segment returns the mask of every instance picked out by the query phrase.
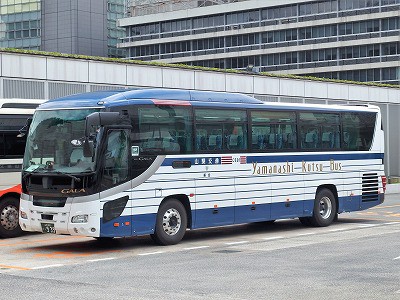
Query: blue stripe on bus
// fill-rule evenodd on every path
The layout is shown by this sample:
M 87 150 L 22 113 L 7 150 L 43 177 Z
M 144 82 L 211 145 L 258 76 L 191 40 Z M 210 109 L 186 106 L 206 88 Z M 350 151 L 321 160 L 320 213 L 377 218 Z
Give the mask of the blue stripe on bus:
M 290 162 L 315 161 L 345 160 L 362 160 L 383 159 L 385 154 L 381 153 L 352 153 L 330 154 L 329 153 L 323 154 L 315 154 L 283 155 L 267 155 L 259 156 L 261 155 L 253 156 L 245 153 L 243 154 L 237 154 L 235 155 L 245 155 L 247 158 L 247 164 L 255 162 L 260 163 L 280 163 L 289 161 Z M 204 157 L 199 154 L 198 157 L 186 157 L 170 158 L 166 158 L 162 164 L 162 166 L 172 166 L 173 161 L 190 161 L 192 165 L 217 165 L 221 165 L 221 158 L 223 157 Z M 200 160 L 204 158 L 207 163 L 209 159 L 213 160 L 213 163 L 211 164 L 204 163 L 204 164 L 199 163 L 199 159 Z M 229 154 L 228 154 L 222 156 L 231 156 L 235 154 Z M 216 158 L 218 159 L 218 163 L 214 162 Z
M 272 203 L 263 204 L 226 207 L 192 210 L 192 228 L 196 229 L 235 224 L 241 224 L 253 222 L 302 217 L 310 217 L 313 211 L 314 199 L 310 200 Z M 119 237 L 141 235 L 154 233 L 156 221 L 156 213 L 147 214 L 128 216 L 121 216 L 105 223 L 101 218 L 100 237 Z M 384 195 L 380 193 L 376 201 L 362 202 L 361 196 L 339 197 L 339 213 L 353 211 L 363 210 L 377 205 L 382 203 Z M 130 222 L 128 227 L 126 222 Z

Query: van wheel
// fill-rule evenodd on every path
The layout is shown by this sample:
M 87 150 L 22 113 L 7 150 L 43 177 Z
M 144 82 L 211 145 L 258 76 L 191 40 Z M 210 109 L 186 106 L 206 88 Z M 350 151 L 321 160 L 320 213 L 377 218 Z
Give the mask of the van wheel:
M 157 244 L 162 245 L 171 245 L 179 243 L 182 239 L 186 231 L 187 225 L 187 216 L 186 211 L 182 203 L 175 199 L 170 199 L 162 203 L 158 211 L 156 223 L 155 233 L 151 237 Z
M 315 198 L 314 205 L 313 216 L 309 220 L 312 226 L 321 227 L 328 226 L 332 223 L 335 218 L 337 214 L 337 205 L 336 198 L 330 190 L 326 189 L 322 189 L 322 190 L 318 192 Z
M 0 200 L 0 237 L 7 238 L 15 237 L 20 236 L 23 232 L 19 225 L 19 199 L 9 197 Z

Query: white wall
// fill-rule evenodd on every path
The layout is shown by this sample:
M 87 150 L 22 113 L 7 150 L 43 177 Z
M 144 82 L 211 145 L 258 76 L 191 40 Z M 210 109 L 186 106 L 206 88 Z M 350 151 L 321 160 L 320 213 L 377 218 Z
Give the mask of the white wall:
M 319 99 L 388 103 L 400 104 L 400 93 L 398 89 L 336 83 L 263 76 L 250 74 L 237 74 L 153 66 L 117 63 L 79 59 L 74 59 L 0 52 L 0 80 L 11 79 L 32 80 L 37 81 L 74 83 L 79 84 L 106 85 L 146 87 L 158 87 L 238 92 L 250 94 Z M 0 97 L 3 97 L 3 91 L 0 91 Z

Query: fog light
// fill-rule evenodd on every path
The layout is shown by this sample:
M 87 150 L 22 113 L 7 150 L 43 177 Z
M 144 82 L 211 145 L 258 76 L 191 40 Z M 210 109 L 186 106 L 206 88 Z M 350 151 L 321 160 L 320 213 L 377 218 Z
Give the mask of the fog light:
M 71 223 L 87 223 L 88 221 L 88 215 L 75 215 L 77 216 L 73 216 L 71 220 Z
M 96 232 L 96 229 L 95 228 L 91 228 L 91 232 L 94 232 L 92 233 Z
M 20 211 L 20 217 L 23 219 L 28 219 L 28 218 L 26 213 L 22 211 Z

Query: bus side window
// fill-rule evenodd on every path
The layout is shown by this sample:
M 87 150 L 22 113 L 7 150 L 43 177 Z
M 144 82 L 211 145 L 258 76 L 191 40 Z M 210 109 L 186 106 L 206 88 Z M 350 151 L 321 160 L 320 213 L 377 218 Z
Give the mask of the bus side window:
M 128 144 L 128 133 L 124 130 L 110 130 L 108 133 L 107 147 L 106 152 L 104 158 L 104 172 L 103 183 L 107 186 L 112 186 L 122 182 L 127 179 L 128 175 Z
M 4 156 L 4 148 L 5 146 L 4 135 L 0 133 L 0 157 Z

